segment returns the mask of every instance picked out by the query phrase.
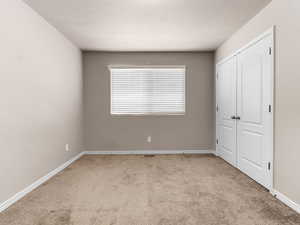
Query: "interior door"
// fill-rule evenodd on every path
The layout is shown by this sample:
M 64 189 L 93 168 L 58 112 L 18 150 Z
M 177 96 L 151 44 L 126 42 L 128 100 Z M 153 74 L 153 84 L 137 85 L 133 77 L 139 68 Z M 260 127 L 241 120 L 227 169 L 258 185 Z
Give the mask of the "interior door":
M 270 49 L 272 45 L 272 37 L 268 36 L 240 53 L 237 57 L 238 72 L 237 79 L 237 138 L 238 160 L 238 168 L 256 181 L 268 188 L 271 186 L 270 169 L 272 146 L 270 145 L 271 141 L 272 127 L 272 115 L 271 111 L 272 103 L 272 57 Z
M 234 119 L 236 114 L 236 78 L 237 74 L 236 57 L 233 57 L 218 66 L 217 77 L 217 100 L 218 104 L 217 123 L 217 131 L 218 139 L 217 150 L 220 157 L 234 166 L 236 166 L 237 159 L 236 148 L 236 120 Z

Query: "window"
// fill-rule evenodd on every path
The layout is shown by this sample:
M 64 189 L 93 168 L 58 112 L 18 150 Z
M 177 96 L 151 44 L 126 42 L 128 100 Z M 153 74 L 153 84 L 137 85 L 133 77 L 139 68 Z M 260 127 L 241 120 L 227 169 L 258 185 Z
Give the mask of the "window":
M 176 67 L 110 67 L 111 75 L 111 114 L 118 115 L 126 114 L 139 115 L 148 115 L 179 114 L 185 114 L 185 66 L 178 66 Z

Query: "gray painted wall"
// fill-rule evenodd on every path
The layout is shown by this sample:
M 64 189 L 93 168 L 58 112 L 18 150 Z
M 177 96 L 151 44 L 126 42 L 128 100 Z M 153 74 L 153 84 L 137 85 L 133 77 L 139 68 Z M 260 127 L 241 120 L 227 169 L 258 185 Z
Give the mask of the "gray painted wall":
M 172 150 L 214 149 L 214 87 L 214 53 L 118 53 L 84 52 L 83 55 L 84 77 L 84 97 L 85 131 L 85 146 L 86 150 Z M 187 80 L 186 95 L 186 116 L 114 116 L 110 115 L 110 74 L 107 66 L 115 64 L 138 65 L 186 65 L 187 69 L 186 80 Z M 152 135 L 152 144 L 147 143 L 147 136 Z
M 299 86 L 300 80 L 299 72 L 300 48 L 299 40 L 300 40 L 300 0 L 273 0 L 270 4 L 236 33 L 220 47 L 216 50 L 216 62 L 227 56 L 272 26 L 276 25 L 275 52 L 276 63 L 275 72 L 275 140 L 275 189 L 282 193 L 300 205 L 300 150 L 298 142 L 300 133 L 300 106 L 299 102 L 300 96 Z
M 0 147 L 1 151 L 0 164 L 0 204 L 35 181 L 71 158 L 82 150 L 82 67 L 81 51 L 68 41 L 42 18 L 20 0 L 2 0 L 0 10 L 1 18 L 6 18 L 0 20 L 1 33 L 0 38 L 0 125 Z M 65 152 L 65 143 L 70 143 L 71 151 Z

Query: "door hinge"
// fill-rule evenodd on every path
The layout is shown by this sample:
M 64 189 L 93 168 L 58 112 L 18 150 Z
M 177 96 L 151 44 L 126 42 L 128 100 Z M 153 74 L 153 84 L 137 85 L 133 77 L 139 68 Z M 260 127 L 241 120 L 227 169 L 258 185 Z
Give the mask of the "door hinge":
M 273 106 L 269 105 L 269 112 L 272 112 L 272 107 Z
M 272 55 L 272 49 L 273 48 L 269 47 L 269 55 Z
M 271 170 L 271 163 L 269 161 L 268 166 L 268 170 Z

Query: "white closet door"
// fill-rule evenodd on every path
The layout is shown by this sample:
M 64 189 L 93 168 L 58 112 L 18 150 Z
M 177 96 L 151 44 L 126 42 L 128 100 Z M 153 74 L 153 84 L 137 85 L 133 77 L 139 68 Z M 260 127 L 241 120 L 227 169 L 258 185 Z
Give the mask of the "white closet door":
M 268 188 L 271 184 L 271 175 L 269 166 L 272 149 L 271 143 L 272 125 L 272 114 L 269 108 L 272 104 L 272 57 L 269 50 L 272 45 L 272 37 L 268 36 L 250 47 L 242 51 L 237 57 L 238 70 L 237 83 L 237 116 L 239 117 L 237 121 L 237 138 L 238 160 L 238 168 L 256 181 Z
M 233 118 L 236 114 L 236 57 L 232 57 L 232 58 L 218 66 L 217 79 L 217 95 L 218 109 L 217 118 L 218 128 L 217 126 L 218 143 L 217 148 L 219 156 L 234 166 L 236 166 L 236 120 Z

